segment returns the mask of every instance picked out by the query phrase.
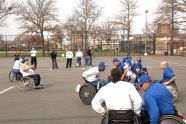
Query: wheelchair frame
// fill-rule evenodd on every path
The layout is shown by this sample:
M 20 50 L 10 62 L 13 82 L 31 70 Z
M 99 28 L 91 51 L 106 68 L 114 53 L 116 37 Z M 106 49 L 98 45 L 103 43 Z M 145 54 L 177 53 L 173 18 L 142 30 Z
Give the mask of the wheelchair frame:
M 23 78 L 21 74 L 20 76 L 19 74 L 15 76 L 14 75 L 13 71 L 12 69 L 9 73 L 9 80 L 10 82 L 19 81 Z M 17 77 L 18 75 L 20 79 L 17 79 Z

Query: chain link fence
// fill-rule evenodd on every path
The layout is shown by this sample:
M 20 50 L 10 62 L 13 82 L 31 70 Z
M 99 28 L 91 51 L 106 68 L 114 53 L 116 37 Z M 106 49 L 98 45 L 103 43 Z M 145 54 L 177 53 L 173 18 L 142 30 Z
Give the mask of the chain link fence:
M 145 40 L 146 40 L 144 35 L 137 34 L 132 36 L 131 37 L 129 42 L 125 40 L 122 36 L 114 35 L 110 41 L 105 41 L 98 38 L 94 38 L 93 40 L 90 36 L 88 40 L 89 41 L 88 46 L 92 47 L 93 49 L 93 55 L 96 56 L 124 56 L 130 49 L 130 54 L 136 54 L 134 55 L 144 54 L 145 50 Z M 3 57 L 10 57 L 14 56 L 15 53 L 19 53 L 21 55 L 30 56 L 29 52 L 33 46 L 38 52 L 38 56 L 42 56 L 42 48 L 43 50 L 41 37 L 38 35 L 1 35 L 0 38 L 0 56 Z M 55 36 L 51 35 L 45 35 L 44 38 L 44 45 L 45 55 L 50 57 L 50 53 L 53 49 L 57 51 L 59 55 L 63 54 L 69 48 L 71 48 L 74 53 L 79 49 L 83 50 L 84 39 L 79 35 L 64 36 L 62 35 Z M 152 40 L 149 38 L 146 43 L 146 49 L 149 54 L 159 53 L 163 54 L 169 51 L 170 45 L 171 44 L 167 44 L 167 49 L 158 48 L 154 48 L 156 44 L 154 40 Z M 174 43 L 174 55 L 186 56 L 186 43 L 184 42 L 180 42 L 178 43 Z M 83 54 L 86 54 L 85 50 Z

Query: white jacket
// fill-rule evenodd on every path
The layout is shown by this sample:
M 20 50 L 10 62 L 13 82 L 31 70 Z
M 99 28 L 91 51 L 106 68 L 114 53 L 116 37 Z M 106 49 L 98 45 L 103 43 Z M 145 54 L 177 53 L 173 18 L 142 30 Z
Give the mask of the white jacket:
M 70 58 L 69 59 L 73 58 L 73 52 L 71 51 L 67 51 L 66 54 L 66 58 Z
M 100 79 L 100 73 L 98 69 L 98 67 L 94 67 L 92 68 L 91 68 L 88 70 L 84 72 L 83 72 L 82 76 L 89 82 L 92 82 L 97 80 Z
M 140 114 L 142 105 L 142 100 L 139 94 L 135 88 L 133 84 L 132 84 L 128 82 L 120 81 L 116 83 L 112 83 L 112 82 L 101 88 L 93 99 L 92 102 L 92 106 L 93 110 L 99 113 L 105 113 L 105 111 L 114 110 L 134 110 L 134 112 L 138 115 Z M 105 102 L 106 104 L 107 110 L 106 110 L 102 107 L 102 103 Z

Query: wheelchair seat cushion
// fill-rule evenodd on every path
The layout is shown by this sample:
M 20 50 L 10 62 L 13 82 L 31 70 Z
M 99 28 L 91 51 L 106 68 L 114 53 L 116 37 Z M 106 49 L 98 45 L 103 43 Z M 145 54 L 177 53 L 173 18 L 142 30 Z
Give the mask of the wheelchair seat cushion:
M 126 123 L 124 122 L 128 123 L 127 122 L 129 123 L 134 122 L 134 112 L 131 110 L 111 110 L 108 112 L 109 116 L 109 121 L 114 122 L 120 122 L 118 123 L 122 122 Z

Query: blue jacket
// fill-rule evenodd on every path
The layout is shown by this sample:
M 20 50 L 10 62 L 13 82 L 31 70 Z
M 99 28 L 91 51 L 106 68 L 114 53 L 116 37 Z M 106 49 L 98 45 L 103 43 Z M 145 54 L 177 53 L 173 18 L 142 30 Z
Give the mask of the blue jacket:
M 117 67 L 120 71 L 123 75 L 124 70 L 124 66 L 126 65 L 120 62 L 118 66 Z
M 164 70 L 163 74 L 162 83 L 169 81 L 169 80 L 175 76 L 176 76 L 171 68 L 169 66 Z
M 154 83 L 148 88 L 147 92 L 144 95 L 145 108 L 147 111 L 149 115 L 150 119 L 150 124 L 158 124 L 159 118 L 160 116 L 168 114 L 176 114 L 176 109 L 173 102 L 173 97 L 169 91 L 168 91 L 166 87 L 158 83 Z

